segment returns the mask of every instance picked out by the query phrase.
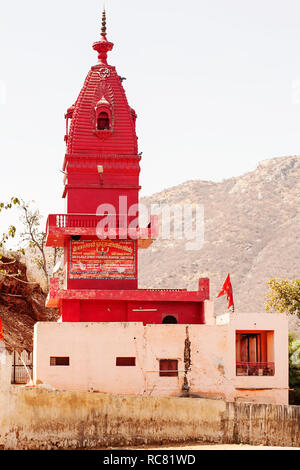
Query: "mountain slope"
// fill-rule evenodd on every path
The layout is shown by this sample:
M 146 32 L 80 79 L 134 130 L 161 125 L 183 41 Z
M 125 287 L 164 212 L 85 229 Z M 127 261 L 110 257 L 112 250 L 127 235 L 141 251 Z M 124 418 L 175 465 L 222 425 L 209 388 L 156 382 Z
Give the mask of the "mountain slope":
M 264 312 L 264 297 L 267 290 L 266 282 L 272 277 L 286 277 L 292 279 L 300 276 L 299 262 L 300 258 L 299 228 L 300 224 L 300 156 L 272 158 L 264 161 L 252 172 L 218 183 L 203 181 L 190 181 L 140 200 L 146 205 L 157 204 L 204 204 L 205 239 L 203 248 L 197 251 L 186 251 L 184 240 L 156 240 L 148 250 L 140 250 L 139 288 L 180 288 L 197 289 L 198 277 L 209 277 L 211 282 L 211 297 L 215 298 L 229 272 L 231 276 L 236 312 Z M 220 312 L 226 309 L 225 298 L 216 300 L 216 311 Z

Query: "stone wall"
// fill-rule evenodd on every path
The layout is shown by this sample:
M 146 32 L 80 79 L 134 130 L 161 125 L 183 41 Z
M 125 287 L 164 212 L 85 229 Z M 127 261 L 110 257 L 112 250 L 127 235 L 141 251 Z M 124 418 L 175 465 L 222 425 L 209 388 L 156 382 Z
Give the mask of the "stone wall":
M 10 389 L 0 390 L 0 449 L 89 449 L 112 446 L 170 443 L 181 442 L 243 443 L 279 446 L 300 446 L 300 407 L 295 406 L 235 403 L 231 403 L 220 400 L 193 398 L 127 396 L 84 392 L 60 391 L 52 391 L 41 388 L 11 387 Z
M 10 388 L 11 383 L 12 363 L 12 355 L 8 353 L 3 340 L 1 340 L 0 343 L 0 390 L 4 390 L 5 389 Z

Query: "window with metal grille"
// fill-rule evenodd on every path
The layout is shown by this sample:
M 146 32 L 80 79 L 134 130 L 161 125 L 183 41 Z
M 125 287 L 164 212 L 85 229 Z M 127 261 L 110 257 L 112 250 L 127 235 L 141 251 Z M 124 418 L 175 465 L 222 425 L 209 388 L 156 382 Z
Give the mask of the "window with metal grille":
M 116 366 L 135 366 L 136 364 L 136 358 L 134 357 L 117 357 L 116 360 Z
M 70 361 L 69 357 L 50 357 L 50 366 L 68 366 L 70 365 Z
M 255 375 L 274 376 L 275 372 L 274 355 L 274 331 L 267 331 L 264 330 L 260 331 L 236 331 L 236 375 L 243 375 L 250 376 Z
M 159 375 L 161 376 L 174 377 L 178 376 L 178 360 L 165 359 L 159 361 Z

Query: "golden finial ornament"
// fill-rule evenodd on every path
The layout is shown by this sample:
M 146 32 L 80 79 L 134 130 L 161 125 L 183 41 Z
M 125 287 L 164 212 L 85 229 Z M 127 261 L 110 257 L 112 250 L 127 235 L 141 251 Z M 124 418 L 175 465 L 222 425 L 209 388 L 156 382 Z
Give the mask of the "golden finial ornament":
M 103 9 L 102 16 L 102 23 L 101 34 L 102 36 L 106 36 L 106 14 L 105 9 Z

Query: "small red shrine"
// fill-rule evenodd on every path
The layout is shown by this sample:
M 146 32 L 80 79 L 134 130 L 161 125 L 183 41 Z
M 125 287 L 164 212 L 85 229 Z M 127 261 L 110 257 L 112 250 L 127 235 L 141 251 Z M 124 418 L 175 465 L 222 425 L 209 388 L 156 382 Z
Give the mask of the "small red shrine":
M 106 39 L 106 15 L 103 11 L 100 41 L 93 43 L 93 49 L 98 52 L 98 64 L 91 67 L 76 102 L 66 112 L 66 140 L 67 149 L 63 165 L 64 179 L 64 196 L 66 203 L 66 214 L 50 215 L 47 222 L 47 246 L 64 247 L 65 281 L 61 289 L 57 278 L 51 279 L 47 307 L 59 307 L 63 322 L 125 322 L 205 324 L 204 301 L 209 298 L 209 279 L 199 279 L 199 291 L 191 292 L 184 290 L 138 290 L 138 249 L 146 249 L 158 234 L 157 216 L 151 216 L 147 228 L 139 227 L 138 215 L 140 159 L 135 124 L 138 116 L 129 105 L 122 84 L 122 80 L 115 68 L 107 63 L 107 53 L 112 50 L 113 44 Z

